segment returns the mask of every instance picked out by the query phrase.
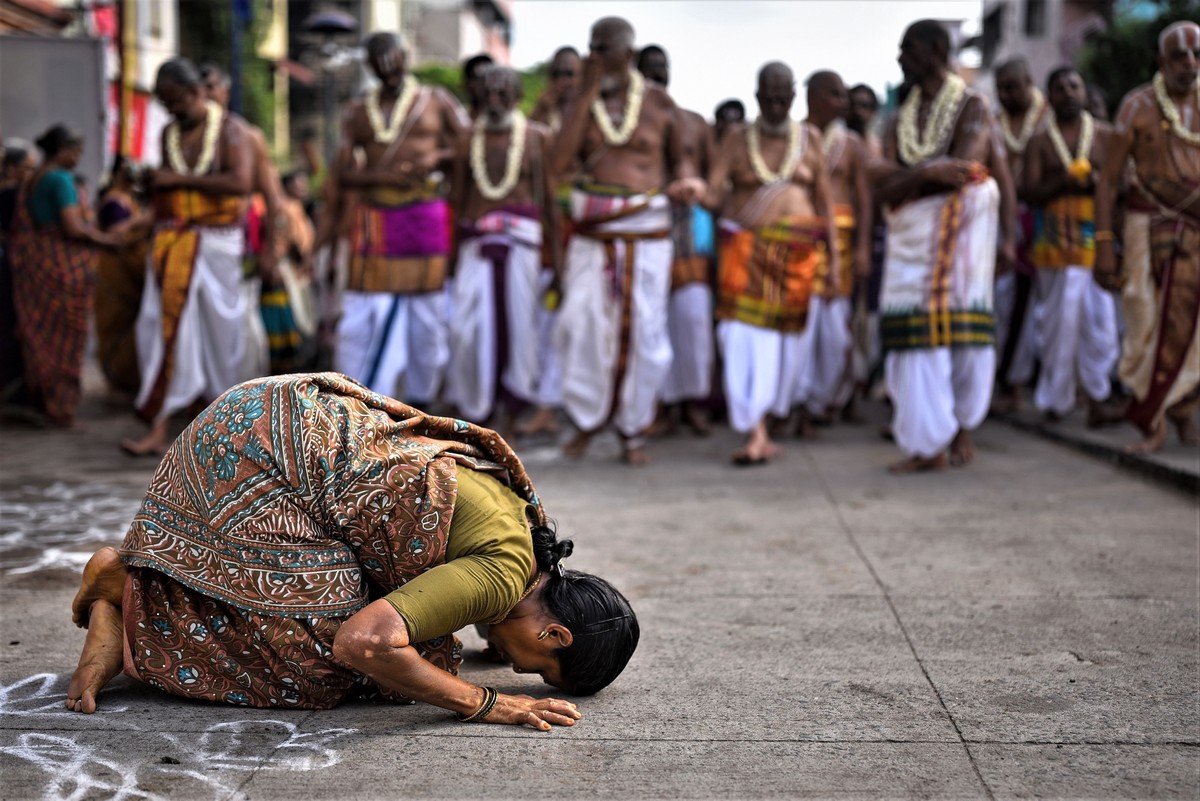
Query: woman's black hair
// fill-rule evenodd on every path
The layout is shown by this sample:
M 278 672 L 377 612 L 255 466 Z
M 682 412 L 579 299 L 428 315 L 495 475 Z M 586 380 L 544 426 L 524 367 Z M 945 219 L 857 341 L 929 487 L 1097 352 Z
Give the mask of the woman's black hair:
M 562 677 L 568 686 L 564 688 L 576 695 L 591 695 L 606 687 L 623 671 L 638 644 L 640 631 L 637 619 L 627 599 L 608 582 L 594 575 L 564 568 L 561 562 L 573 553 L 573 542 L 568 539 L 559 541 L 554 530 L 546 526 L 534 526 L 532 530 L 534 553 L 539 569 L 549 575 L 542 597 L 550 615 L 572 632 L 572 645 L 557 652 Z
M 29 153 L 32 149 L 32 145 L 25 140 L 16 138 L 4 139 L 4 154 L 2 163 L 4 168 L 11 168 L 21 165 L 26 159 Z
M 54 157 L 60 152 L 68 147 L 83 143 L 82 135 L 76 131 L 63 124 L 55 124 L 34 142 L 43 153 L 45 159 L 49 159 Z

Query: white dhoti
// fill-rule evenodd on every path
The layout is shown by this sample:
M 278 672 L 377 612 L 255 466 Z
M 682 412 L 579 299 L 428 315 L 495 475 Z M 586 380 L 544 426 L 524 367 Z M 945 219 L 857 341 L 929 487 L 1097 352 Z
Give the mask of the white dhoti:
M 958 431 L 977 427 L 986 414 L 992 390 L 995 366 L 993 302 L 993 278 L 999 194 L 996 182 L 990 179 L 955 192 L 923 198 L 892 210 L 888 216 L 888 249 L 881 300 L 883 336 L 888 355 L 884 364 L 888 390 L 894 404 L 893 430 L 898 444 L 907 454 L 929 459 L 944 451 Z
M 450 362 L 446 378 L 446 399 L 457 406 L 462 418 L 481 423 L 492 415 L 501 388 L 522 402 L 535 401 L 539 372 L 537 332 L 534 323 L 537 314 L 539 293 L 541 225 L 538 221 L 503 212 L 494 212 L 478 220 L 479 235 L 461 242 L 454 284 L 453 307 L 458 311 L 450 321 Z
M 391 397 L 400 397 L 418 407 L 437 399 L 443 371 L 449 358 L 449 347 L 445 321 L 446 294 L 440 289 L 432 292 L 407 294 L 345 291 L 342 300 L 342 314 L 336 329 L 335 368 L 368 387 L 374 392 Z
M 929 350 L 890 351 L 885 358 L 885 379 L 895 407 L 892 426 L 895 441 L 906 454 L 927 459 L 935 457 L 947 448 L 959 430 L 972 430 L 981 424 L 989 409 L 995 364 L 995 349 L 986 347 L 945 347 Z
M 794 394 L 795 403 L 803 405 L 813 415 L 824 415 L 831 405 L 844 405 L 849 399 L 853 386 L 851 359 L 853 344 L 853 332 L 851 326 L 851 300 L 846 297 L 825 298 L 815 295 L 810 301 L 807 326 L 802 338 L 802 354 L 800 358 L 800 375 Z
M 635 438 L 652 425 L 672 356 L 667 327 L 667 306 L 671 275 L 672 244 L 667 236 L 670 224 L 668 202 L 664 196 L 625 198 L 600 198 L 577 191 L 572 196 L 573 216 L 595 236 L 575 233 L 567 248 L 563 303 L 554 336 L 563 367 L 563 407 L 581 431 L 594 431 L 611 421 L 622 435 Z M 592 214 L 590 208 L 607 204 L 616 214 Z
M 679 287 L 671 292 L 668 305 L 668 328 L 672 353 L 672 358 L 663 395 L 664 403 L 702 400 L 710 396 L 713 361 L 713 297 L 711 288 L 707 284 L 694 282 Z
M 536 318 L 538 345 L 539 376 L 536 393 L 536 403 L 542 408 L 556 408 L 562 404 L 562 371 L 557 349 L 554 344 L 554 330 L 557 324 L 559 313 L 557 307 L 550 309 L 544 301 L 539 303 Z M 554 270 L 543 268 L 539 284 L 539 298 L 544 298 L 554 280 Z
M 1038 292 L 1030 292 L 1025 311 L 1006 375 L 998 377 L 1004 382 L 1013 386 L 1022 386 L 1032 381 L 1037 365 L 1042 344 L 1041 333 L 1038 328 Z M 996 326 L 996 350 L 1003 354 L 1009 337 L 1013 335 L 1010 329 L 1017 297 L 1017 275 L 1013 269 L 996 278 L 994 293 Z
M 191 274 L 169 354 L 163 328 L 163 296 L 152 265 L 148 265 L 146 281 L 136 325 L 136 337 L 141 380 L 136 406 L 146 416 L 158 422 L 186 408 L 195 401 L 213 399 L 245 378 L 242 372 L 246 354 L 247 329 L 250 310 L 242 276 L 243 230 L 239 227 L 197 228 L 198 242 Z M 259 316 L 255 305 L 252 316 Z
M 717 334 L 721 346 L 723 367 L 723 382 L 730 426 L 738 433 L 750 433 L 769 413 L 781 418 L 787 418 L 792 403 L 793 389 L 797 382 L 801 368 L 802 333 L 787 333 L 757 326 L 737 320 L 723 320 L 718 323 Z
M 1034 396 L 1035 407 L 1041 411 L 1065 416 L 1075 407 L 1077 380 L 1091 400 L 1099 402 L 1107 399 L 1111 390 L 1111 376 L 1119 357 L 1115 297 L 1094 282 L 1091 268 L 1072 266 L 1067 268 L 1039 269 L 1037 279 L 1039 301 L 1037 306 L 1038 326 L 1043 340 L 1040 372 Z

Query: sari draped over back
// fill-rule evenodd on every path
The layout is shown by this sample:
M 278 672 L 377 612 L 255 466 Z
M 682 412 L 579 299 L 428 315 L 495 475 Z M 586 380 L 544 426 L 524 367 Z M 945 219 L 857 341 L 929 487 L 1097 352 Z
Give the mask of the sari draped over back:
M 333 373 L 264 378 L 238 385 L 218 398 L 178 438 L 158 468 L 121 549 L 122 560 L 131 568 L 123 614 L 128 643 L 125 672 L 176 695 L 260 707 L 326 708 L 341 702 L 355 686 L 370 683 L 332 658 L 333 638 L 344 619 L 425 571 L 444 562 L 457 491 L 457 464 L 493 474 L 532 506 L 539 523 L 546 519 L 522 463 L 497 434 L 459 420 L 430 416 Z M 426 659 L 455 674 L 461 646 L 452 635 L 415 645 Z

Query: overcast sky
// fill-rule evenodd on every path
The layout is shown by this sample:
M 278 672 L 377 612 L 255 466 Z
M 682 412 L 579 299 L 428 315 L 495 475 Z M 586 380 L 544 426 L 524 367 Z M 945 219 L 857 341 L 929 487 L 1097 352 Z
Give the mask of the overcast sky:
M 671 94 L 680 105 L 710 117 L 717 102 L 733 96 L 742 100 L 752 118 L 758 111 L 753 97 L 756 72 L 766 61 L 781 60 L 793 67 L 799 83 L 817 69 L 832 69 L 840 73 L 847 84 L 868 83 L 882 96 L 888 84 L 899 84 L 901 76 L 896 60 L 899 41 L 906 26 L 919 18 L 966 19 L 968 32 L 978 31 L 982 0 L 514 0 L 513 66 L 524 69 L 547 59 L 560 46 L 571 45 L 586 54 L 590 24 L 599 18 L 612 15 L 626 17 L 634 26 L 638 46 L 657 43 L 668 52 L 671 63 Z M 793 115 L 799 118 L 805 114 L 804 92 L 800 85 Z

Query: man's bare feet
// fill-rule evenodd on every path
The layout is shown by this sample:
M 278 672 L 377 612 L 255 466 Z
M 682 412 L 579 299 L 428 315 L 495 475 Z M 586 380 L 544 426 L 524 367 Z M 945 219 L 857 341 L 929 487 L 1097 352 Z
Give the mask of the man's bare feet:
M 1154 429 L 1141 441 L 1126 447 L 1125 452 L 1131 455 L 1145 455 L 1159 451 L 1165 444 L 1167 436 L 1167 429 L 1163 420 L 1159 419 L 1155 424 Z
M 576 433 L 572 439 L 564 446 L 563 453 L 567 458 L 576 459 L 582 458 L 586 451 L 590 443 L 591 435 L 581 431 Z
M 119 607 L 122 601 L 127 574 L 127 570 L 115 548 L 107 546 L 98 550 L 89 560 L 84 569 L 80 588 L 72 603 L 72 619 L 77 627 L 85 628 L 89 626 L 88 615 L 93 602 L 97 600 L 104 600 Z
M 913 473 L 945 470 L 948 465 L 947 453 L 943 452 L 932 458 L 926 458 L 914 456 L 895 463 L 889 466 L 888 471 L 893 474 L 909 474 Z
M 951 466 L 961 467 L 966 465 L 973 461 L 975 453 L 972 441 L 968 431 L 960 429 L 950 444 L 950 454 L 949 458 Z
M 627 445 L 623 447 L 621 459 L 625 464 L 632 466 L 643 466 L 651 464 L 652 460 L 643 447 L 639 445 Z
M 1007 414 L 1015 412 L 1019 409 L 1020 403 L 1020 399 L 1019 390 L 1015 387 L 1003 387 L 997 389 L 996 394 L 992 402 L 991 409 L 992 413 L 999 414 Z
M 528 436 L 544 433 L 550 434 L 557 433 L 559 429 L 555 408 L 550 407 L 539 407 L 531 417 L 516 428 L 517 435 Z
M 713 427 L 707 415 L 698 403 L 692 401 L 684 402 L 683 409 L 683 419 L 697 436 L 706 437 L 712 434 Z
M 65 705 L 68 710 L 92 714 L 97 708 L 96 697 L 102 688 L 121 671 L 123 660 L 123 626 L 120 608 L 103 599 L 96 599 L 90 607 L 90 625 L 78 665 L 72 676 L 69 686 Z
M 797 439 L 813 440 L 818 438 L 818 433 L 814 425 L 814 420 L 812 415 L 805 409 L 801 409 L 798 416 L 798 422 L 795 435 Z
M 1188 446 L 1193 446 L 1200 445 L 1200 426 L 1198 426 L 1194 415 L 1190 413 L 1189 414 L 1177 416 L 1168 414 L 1176 429 L 1177 435 L 1181 443 Z
M 782 452 L 779 446 L 770 439 L 768 424 L 764 421 L 759 423 L 751 433 L 745 445 L 732 455 L 732 461 L 735 465 L 742 466 L 760 465 L 779 457 Z
M 1102 402 L 1089 401 L 1086 423 L 1088 428 L 1098 428 L 1102 426 L 1116 424 L 1124 421 L 1128 405 L 1128 401 L 1110 399 Z
M 165 453 L 168 445 L 166 427 L 166 420 L 153 424 L 146 436 L 138 440 L 126 439 L 120 443 L 121 450 L 133 457 L 160 456 Z

